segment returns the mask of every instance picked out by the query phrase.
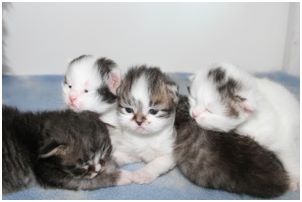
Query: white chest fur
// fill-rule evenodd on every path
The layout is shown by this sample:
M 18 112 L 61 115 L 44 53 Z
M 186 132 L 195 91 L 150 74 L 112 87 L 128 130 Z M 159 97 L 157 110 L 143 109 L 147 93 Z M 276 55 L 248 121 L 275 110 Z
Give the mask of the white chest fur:
M 172 147 L 174 142 L 175 132 L 173 128 L 174 127 L 170 127 L 165 129 L 159 133 L 150 135 L 134 134 L 127 131 L 117 131 L 113 132 L 111 136 L 114 152 L 121 152 L 133 157 L 138 160 L 137 161 L 141 160 L 147 162 L 151 161 L 156 158 L 164 155 L 172 153 Z

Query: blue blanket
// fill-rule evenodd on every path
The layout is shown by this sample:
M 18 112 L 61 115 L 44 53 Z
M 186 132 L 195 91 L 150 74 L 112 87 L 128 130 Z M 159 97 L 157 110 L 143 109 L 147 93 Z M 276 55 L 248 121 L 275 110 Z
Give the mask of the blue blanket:
M 134 184 L 125 186 L 112 187 L 91 191 L 72 191 L 56 189 L 46 189 L 39 187 L 32 187 L 16 193 L 2 196 L 3 199 L 126 199 L 202 199 L 209 199 L 213 200 L 218 199 L 257 199 L 254 197 L 231 193 L 223 191 L 203 188 L 193 184 L 183 177 L 177 168 L 160 177 L 151 184 L 143 185 L 138 185 Z M 62 99 L 61 86 L 63 79 L 63 75 L 45 75 L 41 76 L 2 76 L 3 92 L 3 103 L 8 105 L 15 106 L 22 110 L 49 110 L 62 109 L 65 107 Z M 288 75 L 282 72 L 272 72 L 274 73 L 259 74 L 256 76 L 263 77 L 268 77 L 282 84 L 295 94 L 298 100 L 300 91 L 299 87 L 300 82 L 299 78 Z M 188 78 L 189 74 L 184 73 L 169 74 L 179 85 L 181 94 L 187 94 Z M 275 199 L 300 199 L 300 194 L 297 190 L 296 192 L 289 192 Z M 125 169 L 132 170 L 139 168 L 143 164 L 135 164 L 124 167 Z

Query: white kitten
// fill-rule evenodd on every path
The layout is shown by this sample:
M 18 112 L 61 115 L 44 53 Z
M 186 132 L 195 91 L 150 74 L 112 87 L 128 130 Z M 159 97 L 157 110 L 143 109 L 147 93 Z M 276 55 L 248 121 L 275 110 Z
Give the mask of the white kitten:
M 175 138 L 174 122 L 176 105 L 178 100 L 177 92 L 178 90 L 176 84 L 173 82 L 157 68 L 148 68 L 144 66 L 140 66 L 129 70 L 117 91 L 119 108 L 118 118 L 123 134 L 118 134 L 111 136 L 113 144 L 115 148 L 113 155 L 120 165 L 130 163 L 142 161 L 147 163 L 144 167 L 134 172 L 132 180 L 137 183 L 150 183 L 160 175 L 167 172 L 175 166 L 175 162 L 173 158 L 173 146 Z
M 119 70 L 116 65 L 112 60 L 104 58 L 97 58 L 90 55 L 83 55 L 74 59 L 69 64 L 65 76 L 63 87 L 63 94 L 64 100 L 68 107 L 75 111 L 90 110 L 101 114 L 101 118 L 103 121 L 112 125 L 116 125 L 116 90 L 121 81 L 121 76 Z
M 299 126 L 299 103 L 291 93 L 282 86 L 267 79 L 256 78 L 233 65 L 227 64 L 216 64 L 200 70 L 192 80 L 190 88 L 190 114 L 200 126 L 207 129 L 227 132 L 233 130 L 242 135 L 246 135 L 252 137 L 258 142 L 272 151 L 279 157 L 289 175 L 291 183 L 291 189 L 296 190 L 299 186 Z

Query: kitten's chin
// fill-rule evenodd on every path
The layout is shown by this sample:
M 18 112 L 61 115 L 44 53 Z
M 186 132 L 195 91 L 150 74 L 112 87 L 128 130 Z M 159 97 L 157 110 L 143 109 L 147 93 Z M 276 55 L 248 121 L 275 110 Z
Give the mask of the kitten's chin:
M 137 127 L 135 130 L 136 133 L 144 134 L 148 134 L 148 131 L 143 127 Z
M 79 103 L 75 104 L 71 103 L 67 102 L 69 103 L 66 103 L 69 109 L 70 109 L 76 112 L 80 112 L 84 110 L 82 106 L 81 108 L 81 105 Z

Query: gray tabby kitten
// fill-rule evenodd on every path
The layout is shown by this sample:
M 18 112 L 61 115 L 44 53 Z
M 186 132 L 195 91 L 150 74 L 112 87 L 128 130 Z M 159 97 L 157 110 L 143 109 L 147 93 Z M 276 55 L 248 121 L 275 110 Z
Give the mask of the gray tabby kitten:
M 129 183 L 131 182 L 125 177 L 125 173 L 118 170 L 116 164 L 111 158 L 111 152 L 112 148 L 106 125 L 100 121 L 97 114 L 86 111 L 79 113 L 72 112 L 72 110 L 34 113 L 30 112 L 21 112 L 14 108 L 2 106 L 3 116 L 2 125 L 3 129 L 2 162 L 2 186 L 3 194 L 14 192 L 33 185 L 39 184 L 45 187 L 51 187 L 76 190 L 80 189 L 85 190 L 97 189 L 97 188 Z
M 230 192 L 241 193 L 267 198 L 279 196 L 288 190 L 289 186 L 289 182 L 288 175 L 283 166 L 274 153 L 261 146 L 252 139 L 246 136 L 241 136 L 231 131 L 227 133 L 211 131 L 201 128 L 189 114 L 189 103 L 187 97 L 181 96 L 178 107 L 177 107 L 175 124 L 177 131 L 177 137 L 175 143 L 174 155 L 178 166 L 182 173 L 191 181 L 196 184 L 204 187 L 225 190 Z

